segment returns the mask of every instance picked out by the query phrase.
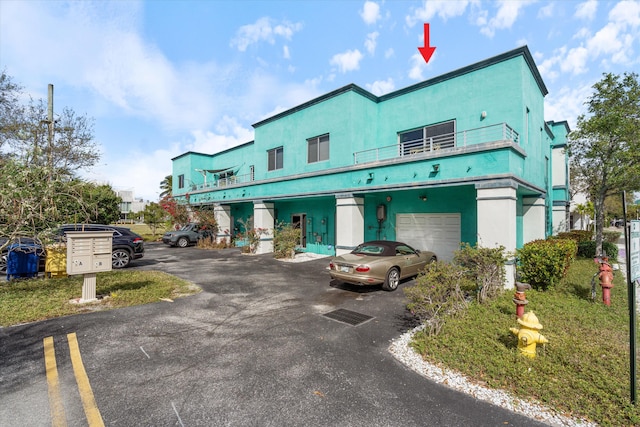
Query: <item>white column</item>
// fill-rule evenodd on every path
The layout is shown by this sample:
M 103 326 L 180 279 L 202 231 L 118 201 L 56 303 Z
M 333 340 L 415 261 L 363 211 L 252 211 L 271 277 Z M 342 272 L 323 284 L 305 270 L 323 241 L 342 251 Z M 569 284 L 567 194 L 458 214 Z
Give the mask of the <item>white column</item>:
M 567 207 L 567 203 L 563 201 L 554 202 L 552 212 L 552 233 L 555 234 L 562 232 L 569 231 L 569 225 Z
M 541 197 L 523 197 L 523 243 L 527 243 L 534 240 L 545 239 L 546 235 L 545 231 L 546 217 L 545 199 Z
M 502 186 L 488 185 L 484 187 L 477 187 L 477 219 L 478 245 L 487 248 L 503 246 L 507 253 L 514 253 L 516 249 L 516 239 L 517 229 L 516 224 L 517 204 L 517 198 L 515 185 L 508 185 Z M 511 263 L 506 268 L 505 287 L 514 288 L 514 267 Z
M 230 209 L 230 205 L 216 205 L 214 208 L 214 213 L 218 226 L 218 231 L 216 237 L 216 242 L 221 242 L 223 241 L 229 243 L 230 241 L 230 234 L 232 229 Z
M 336 198 L 336 255 L 341 255 L 349 252 L 359 244 L 363 242 L 364 236 L 364 199 L 350 195 L 338 195 Z
M 257 254 L 272 253 L 273 251 L 274 216 L 274 203 L 254 202 L 254 229 L 261 229 L 260 242 L 256 252 Z

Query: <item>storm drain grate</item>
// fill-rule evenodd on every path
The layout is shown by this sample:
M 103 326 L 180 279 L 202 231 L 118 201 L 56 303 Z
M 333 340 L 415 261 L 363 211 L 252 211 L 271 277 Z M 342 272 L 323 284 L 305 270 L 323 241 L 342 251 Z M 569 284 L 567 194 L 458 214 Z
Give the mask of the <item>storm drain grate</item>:
M 369 320 L 373 319 L 373 317 L 360 313 L 345 309 L 338 309 L 322 315 L 334 320 L 354 326 L 356 326 L 366 322 Z

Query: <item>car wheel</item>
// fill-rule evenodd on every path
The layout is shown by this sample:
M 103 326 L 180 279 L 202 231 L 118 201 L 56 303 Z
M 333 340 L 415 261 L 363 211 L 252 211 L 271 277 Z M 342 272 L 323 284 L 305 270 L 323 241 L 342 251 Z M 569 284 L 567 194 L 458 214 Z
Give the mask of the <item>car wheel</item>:
M 396 267 L 392 267 L 392 268 L 388 270 L 385 281 L 381 287 L 386 291 L 392 291 L 396 290 L 399 284 L 400 280 L 400 275 L 399 271 Z
M 437 261 L 437 258 L 434 256 L 432 256 L 429 261 L 429 263 L 432 263 Z
M 189 244 L 189 240 L 185 237 L 180 237 L 177 242 L 177 246 L 183 248 L 188 246 Z
M 123 249 L 117 249 L 112 252 L 112 268 L 117 269 L 123 268 L 128 266 L 131 260 L 130 254 L 127 250 Z

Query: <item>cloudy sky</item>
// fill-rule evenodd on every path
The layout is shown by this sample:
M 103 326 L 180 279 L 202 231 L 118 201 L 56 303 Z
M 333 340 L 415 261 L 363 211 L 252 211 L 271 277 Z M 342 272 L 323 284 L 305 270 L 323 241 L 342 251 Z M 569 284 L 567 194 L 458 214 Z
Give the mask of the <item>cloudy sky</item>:
M 0 66 L 34 98 L 46 99 L 48 83 L 55 84 L 55 111 L 66 107 L 95 119 L 95 140 L 101 148 L 101 163 L 83 175 L 122 190 L 129 189 L 147 200 L 157 200 L 160 180 L 171 173 L 171 158 L 188 151 L 212 153 L 253 140 L 253 123 L 353 82 L 379 96 L 528 44 L 549 91 L 545 103 L 545 120 L 567 120 L 573 128 L 595 83 L 606 73 L 640 72 L 640 1 L 543 1 L 525 0 L 415 1 L 397 0 L 375 1 L 338 0 L 280 1 L 257 0 L 141 1 L 126 0 L 89 2 L 69 1 L 1 0 L 0 5 Z M 437 50 L 427 65 L 416 48 L 423 45 L 423 23 L 430 23 L 430 42 Z

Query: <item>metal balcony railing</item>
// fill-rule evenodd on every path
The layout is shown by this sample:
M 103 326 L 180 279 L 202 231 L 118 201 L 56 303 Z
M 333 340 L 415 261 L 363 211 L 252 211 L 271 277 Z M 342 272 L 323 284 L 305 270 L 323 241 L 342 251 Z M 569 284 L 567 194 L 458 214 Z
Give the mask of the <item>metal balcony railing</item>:
M 497 141 L 509 141 L 519 144 L 519 137 L 518 133 L 505 123 L 500 124 L 453 133 L 440 135 L 430 138 L 403 142 L 388 146 L 356 152 L 354 154 L 354 164 L 359 164 L 385 160 L 424 153 L 449 150 L 458 147 L 465 147 L 471 145 Z
M 203 184 L 193 184 L 191 187 L 191 191 L 203 190 L 206 189 L 219 188 L 248 183 L 254 180 L 253 174 L 246 174 L 242 175 L 239 175 L 222 178 L 220 178 L 212 182 L 208 182 Z

